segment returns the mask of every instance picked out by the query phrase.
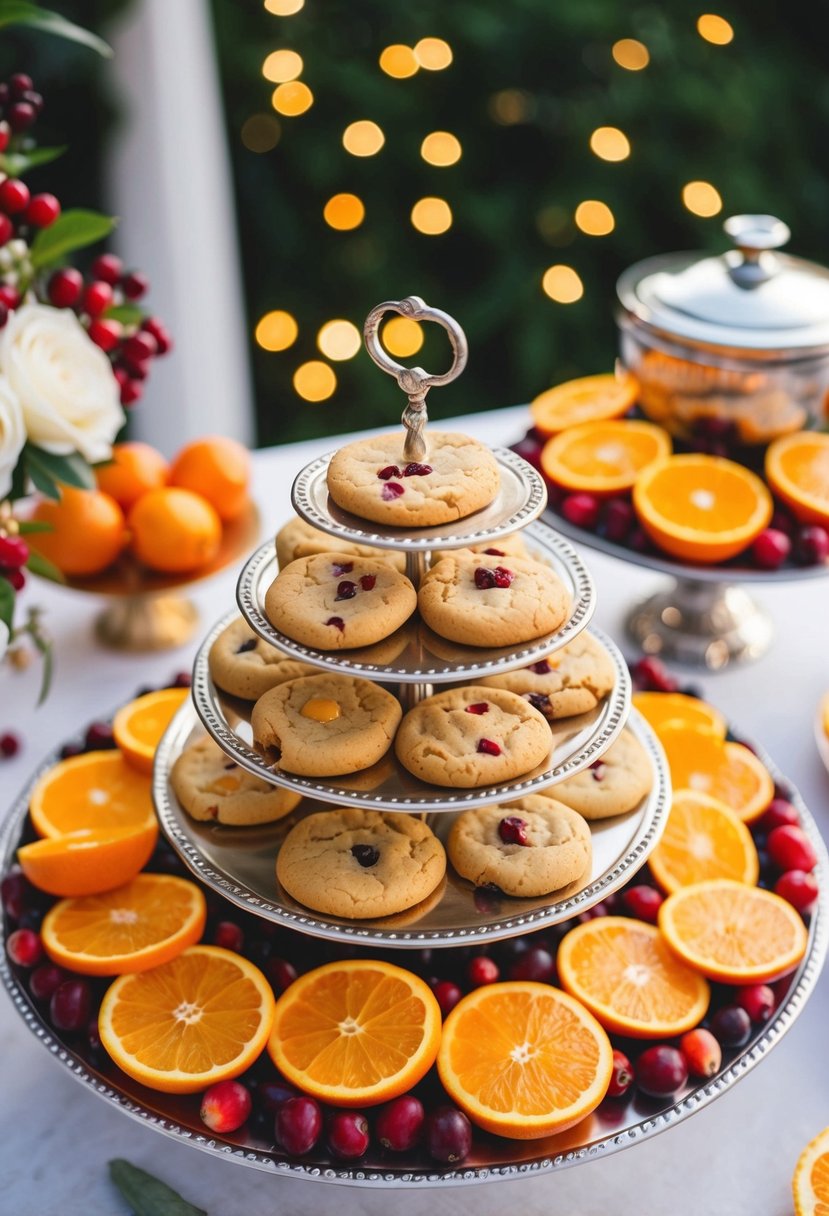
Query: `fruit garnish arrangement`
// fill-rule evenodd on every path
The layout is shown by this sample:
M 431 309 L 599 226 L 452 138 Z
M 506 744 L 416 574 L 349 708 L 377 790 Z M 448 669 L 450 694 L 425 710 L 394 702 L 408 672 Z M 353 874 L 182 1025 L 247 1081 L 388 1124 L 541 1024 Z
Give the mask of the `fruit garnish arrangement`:
M 768 571 L 824 565 L 829 557 L 829 433 L 802 430 L 775 438 L 765 449 L 738 443 L 735 428 L 718 417 L 699 417 L 692 438 L 677 441 L 662 426 L 644 419 L 637 406 L 638 386 L 631 374 L 621 376 L 597 375 L 564 383 L 542 393 L 531 405 L 532 427 L 513 449 L 535 466 L 546 479 L 551 509 L 576 527 L 595 534 L 636 553 L 661 555 L 686 563 Z
M 728 1067 L 775 1013 L 808 946 L 810 920 L 818 895 L 817 852 L 801 827 L 794 791 L 774 779 L 749 745 L 733 736 L 718 709 L 677 684 L 651 657 L 634 666 L 635 704 L 657 733 L 668 755 L 675 792 L 665 833 L 647 864 L 625 888 L 570 923 L 489 946 L 399 953 L 314 940 L 237 910 L 187 877 L 182 863 L 157 832 L 148 776 L 154 748 L 187 692 L 181 687 L 145 692 L 116 713 L 112 727 L 97 722 L 36 780 L 15 866 L 1 879 L 7 957 L 15 980 L 34 1012 L 70 1050 L 106 1081 L 182 1095 L 179 1118 L 231 1144 L 251 1146 L 282 1160 L 393 1169 L 396 1161 L 458 1167 L 500 1138 L 527 1140 L 556 1136 L 600 1110 L 609 1114 L 632 1102 L 645 1118 L 669 1107 Z

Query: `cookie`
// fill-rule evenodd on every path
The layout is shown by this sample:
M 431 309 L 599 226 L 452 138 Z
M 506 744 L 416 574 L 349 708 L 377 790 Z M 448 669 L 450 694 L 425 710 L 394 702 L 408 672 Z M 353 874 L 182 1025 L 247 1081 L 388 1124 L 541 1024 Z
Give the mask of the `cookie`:
M 326 553 L 296 560 L 282 570 L 266 592 L 264 606 L 267 617 L 277 629 L 299 643 L 324 650 L 354 649 L 373 645 L 394 633 L 415 611 L 417 600 L 415 589 L 406 577 L 383 562 L 339 553 Z
M 653 783 L 652 767 L 642 745 L 629 729 L 624 729 L 615 743 L 587 769 L 555 786 L 555 797 L 589 820 L 597 820 L 623 814 L 635 808 L 650 791 Z
M 256 700 L 266 691 L 286 681 L 314 673 L 314 668 L 307 664 L 285 658 L 277 649 L 258 637 L 241 616 L 225 628 L 212 645 L 208 657 L 209 670 L 214 683 L 225 692 L 245 700 Z
M 553 654 L 530 665 L 510 672 L 483 677 L 474 683 L 488 687 L 505 688 L 524 697 L 550 721 L 586 713 L 594 709 L 614 686 L 616 677 L 615 669 L 609 653 L 585 630 L 573 641 Z
M 465 687 L 442 692 L 423 700 L 405 715 L 395 738 L 395 752 L 404 767 L 425 782 L 442 786 L 470 788 L 497 784 L 526 774 L 549 757 L 551 749 L 550 731 L 543 716 L 518 695 L 505 690 Z
M 368 768 L 382 758 L 388 750 L 402 716 L 400 704 L 390 693 L 368 680 L 337 675 L 321 674 L 287 682 L 264 694 L 254 705 L 251 722 L 255 745 L 271 761 L 286 771 L 309 777 L 331 776 L 355 772 Z
M 248 773 L 233 762 L 211 738 L 204 737 L 185 748 L 172 767 L 169 781 L 182 808 L 194 819 L 235 826 L 248 826 L 276 821 L 291 813 L 301 801 L 300 796 L 291 791 L 278 788 Z
M 277 880 L 293 898 L 316 911 L 352 920 L 388 916 L 415 906 L 428 897 L 441 882 L 447 869 L 443 845 L 423 821 L 408 814 L 384 813 L 356 808 L 323 811 L 303 818 L 291 829 L 280 848 L 276 865 Z
M 592 861 L 591 832 L 585 820 L 573 810 L 552 798 L 530 795 L 512 802 L 464 812 L 454 821 L 447 842 L 449 857 L 456 871 L 477 886 L 493 884 L 508 896 L 538 897 L 560 889 L 587 874 Z
M 333 551 L 361 557 L 376 558 L 405 574 L 406 561 L 404 553 L 351 543 L 317 529 L 297 515 L 277 532 L 275 541 L 278 566 L 282 569 L 296 559 Z
M 437 634 L 458 643 L 481 647 L 504 647 L 523 643 L 557 630 L 567 619 L 570 609 L 570 598 L 563 583 L 550 568 L 529 558 L 510 557 L 502 562 L 470 553 L 447 556 L 431 568 L 420 583 L 418 605 L 422 619 Z
M 431 554 L 431 565 L 435 565 L 439 561 L 446 557 L 472 553 L 492 557 L 518 556 L 526 557 L 530 556 L 520 532 L 511 535 L 498 538 L 494 541 L 486 541 L 456 550 L 444 550 L 436 551 Z
M 339 507 L 363 519 L 393 526 L 428 527 L 464 518 L 488 505 L 498 494 L 500 481 L 498 465 L 489 449 L 475 440 L 462 434 L 429 431 L 427 435 L 427 453 L 421 463 L 408 462 L 403 454 L 405 435 L 401 431 L 349 444 L 335 453 L 329 464 L 327 482 L 330 496 Z

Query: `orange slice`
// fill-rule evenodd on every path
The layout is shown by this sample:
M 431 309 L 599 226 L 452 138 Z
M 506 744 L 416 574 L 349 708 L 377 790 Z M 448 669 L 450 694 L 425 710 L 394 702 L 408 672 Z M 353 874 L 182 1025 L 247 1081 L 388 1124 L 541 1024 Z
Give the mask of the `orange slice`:
M 200 888 L 187 880 L 167 875 L 141 874 L 119 889 L 98 895 L 66 899 L 53 906 L 44 919 L 42 930 L 44 949 L 55 963 L 82 974 L 107 976 L 144 971 L 165 963 L 199 940 L 205 926 L 206 904 Z
M 806 950 L 807 932 L 800 914 L 785 900 L 771 892 L 727 879 L 716 879 L 680 889 L 666 899 L 659 909 L 659 927 L 673 950 L 683 961 L 711 979 L 730 984 L 764 983 L 786 974 L 798 964 Z
M 648 691 L 634 693 L 632 700 L 634 706 L 657 732 L 667 725 L 676 725 L 704 729 L 724 739 L 727 732 L 726 718 L 714 707 L 701 699 L 679 693 L 667 693 Z
M 769 484 L 775 493 L 790 509 L 801 523 L 829 524 L 829 433 L 801 431 L 777 439 L 766 449 L 765 472 Z
M 158 834 L 158 823 L 153 819 L 145 827 L 96 831 L 84 829 L 58 837 L 42 839 L 18 849 L 18 860 L 25 875 L 33 885 L 50 894 L 65 897 L 97 894 L 125 885 L 141 871 L 153 852 Z
M 725 742 L 709 731 L 669 724 L 657 731 L 669 764 L 673 790 L 688 789 L 711 796 L 724 803 L 745 822 L 750 823 L 761 816 L 774 796 L 774 781 L 762 762 L 744 745 L 733 742 Z
M 32 821 L 38 834 L 45 837 L 54 837 L 81 830 L 135 829 L 144 827 L 155 818 L 151 796 L 151 780 L 127 764 L 118 750 L 92 752 L 62 761 L 47 771 L 37 783 L 32 793 L 29 810 Z
M 127 761 L 142 773 L 152 774 L 155 751 L 164 733 L 178 710 L 190 694 L 188 688 L 169 688 L 138 697 L 121 708 L 114 717 L 113 732 L 116 743 Z
M 649 865 L 658 883 L 669 893 L 692 884 L 716 878 L 727 878 L 754 885 L 759 877 L 759 863 L 756 849 L 748 828 L 729 807 L 710 796 L 687 789 L 680 789 L 675 793 L 663 835 L 649 858 Z
M 809 1143 L 798 1159 L 792 1182 L 795 1216 L 829 1216 L 829 1126 Z
M 691 562 L 718 563 L 740 553 L 768 523 L 773 513 L 772 498 L 764 483 L 753 472 L 730 460 L 698 453 L 670 457 L 647 467 L 638 478 L 633 490 L 633 504 L 642 526 L 657 546 L 671 555 Z
M 697 972 L 677 959 L 657 928 L 636 920 L 618 917 L 602 917 L 584 923 L 569 931 L 559 945 L 557 960 L 560 980 L 564 988 L 583 1003 L 607 1030 L 636 1038 L 668 1038 L 685 1032 L 698 1024 L 707 1011 L 710 997 L 708 985 Z
M 314 1097 L 345 1107 L 377 1104 L 404 1093 L 425 1075 L 435 1060 L 441 1035 L 441 1013 L 434 995 L 422 979 L 398 966 L 375 960 L 352 960 L 327 964 L 300 976 L 279 999 L 268 1050 L 277 1068 L 291 1082 Z
M 552 435 L 572 426 L 586 422 L 619 418 L 637 401 L 638 385 L 632 374 L 624 373 L 620 376 L 609 373 L 580 378 L 563 383 L 545 391 L 535 398 L 530 407 L 533 424 L 542 434 Z
M 548 440 L 541 453 L 541 468 L 550 480 L 569 490 L 593 492 L 598 495 L 609 495 L 630 490 L 641 472 L 655 461 L 669 456 L 672 450 L 671 439 L 667 431 L 651 422 L 635 421 L 594 421 L 571 427 Z
M 439 1076 L 449 1095 L 479 1127 L 495 1134 L 517 1139 L 533 1139 L 568 1129 L 592 1112 L 605 1096 L 612 1072 L 613 1048 L 603 1028 L 581 1003 L 550 985 L 531 982 L 512 982 L 486 985 L 471 992 L 459 1002 L 446 1019 L 438 1057 Z
M 273 1023 L 274 999 L 270 985 L 260 970 L 241 956 L 216 946 L 194 946 L 162 965 L 136 975 L 124 975 L 115 980 L 105 995 L 99 1012 L 99 1034 L 105 1050 L 127 1075 L 151 1088 L 168 1093 L 196 1093 L 219 1081 L 239 1076 L 260 1056 Z

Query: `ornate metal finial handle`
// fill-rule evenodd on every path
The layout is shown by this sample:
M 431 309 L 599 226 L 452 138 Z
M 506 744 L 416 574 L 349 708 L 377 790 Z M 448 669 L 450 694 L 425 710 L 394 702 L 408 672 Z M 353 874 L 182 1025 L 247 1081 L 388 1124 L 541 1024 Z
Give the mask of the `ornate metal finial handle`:
M 428 418 L 425 400 L 429 388 L 448 384 L 465 369 L 468 353 L 466 337 L 460 325 L 445 312 L 430 307 L 419 297 L 411 296 L 399 301 L 386 301 L 373 308 L 367 317 L 364 326 L 364 340 L 368 352 L 375 364 L 388 374 L 394 376 L 399 386 L 408 396 L 409 400 L 401 418 L 406 431 L 404 456 L 411 461 L 422 461 L 427 453 L 424 430 Z M 453 352 L 453 362 L 449 370 L 441 375 L 432 375 L 419 367 L 407 368 L 393 360 L 380 343 L 379 328 L 382 319 L 389 311 L 418 321 L 429 320 L 439 323 L 447 332 Z
M 726 256 L 732 280 L 741 288 L 753 289 L 772 278 L 780 269 L 780 261 L 773 252 L 787 243 L 791 235 L 789 227 L 776 217 L 763 214 L 734 215 L 726 220 L 723 227 L 741 256 L 732 253 Z

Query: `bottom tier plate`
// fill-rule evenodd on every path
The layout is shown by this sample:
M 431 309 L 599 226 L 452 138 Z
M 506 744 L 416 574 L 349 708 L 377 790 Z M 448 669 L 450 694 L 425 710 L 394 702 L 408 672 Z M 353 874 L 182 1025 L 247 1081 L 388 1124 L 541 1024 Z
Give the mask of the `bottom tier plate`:
M 643 863 L 659 839 L 669 809 L 670 781 L 665 756 L 655 734 L 640 715 L 633 711 L 627 723 L 645 749 L 653 770 L 653 788 L 636 809 L 617 818 L 592 822 L 593 861 L 590 873 L 554 894 L 529 900 L 496 895 L 457 876 L 449 865 L 446 881 L 433 895 L 411 909 L 386 919 L 355 922 L 321 915 L 294 901 L 276 882 L 275 859 L 286 834 L 301 815 L 331 808 L 307 799 L 294 814 L 275 824 L 241 829 L 192 820 L 181 807 L 168 780 L 173 763 L 189 741 L 203 734 L 191 703 L 184 704 L 169 728 L 157 752 L 153 792 L 158 815 L 167 838 L 193 873 L 210 889 L 254 914 L 322 938 L 409 947 L 440 947 L 495 940 L 561 922 L 593 906 L 628 881 Z M 438 813 L 427 817 L 432 828 L 444 842 L 458 813 Z

